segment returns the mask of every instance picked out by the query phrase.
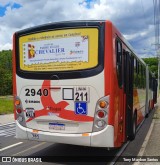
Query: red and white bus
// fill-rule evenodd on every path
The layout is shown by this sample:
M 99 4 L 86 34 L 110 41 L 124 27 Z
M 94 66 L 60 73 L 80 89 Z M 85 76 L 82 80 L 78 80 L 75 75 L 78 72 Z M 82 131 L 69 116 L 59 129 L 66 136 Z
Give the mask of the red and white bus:
M 154 106 L 153 94 L 154 92 L 153 83 L 149 83 L 149 80 L 155 80 L 149 71 L 147 66 L 136 54 L 121 34 L 110 21 L 71 21 L 65 22 L 52 23 L 23 30 L 15 33 L 13 37 L 13 92 L 15 100 L 15 107 L 14 112 L 16 124 L 16 137 L 20 139 L 25 139 L 50 142 L 71 144 L 96 147 L 119 147 L 129 139 L 132 140 L 135 138 L 137 126 L 143 121 L 145 117 Z

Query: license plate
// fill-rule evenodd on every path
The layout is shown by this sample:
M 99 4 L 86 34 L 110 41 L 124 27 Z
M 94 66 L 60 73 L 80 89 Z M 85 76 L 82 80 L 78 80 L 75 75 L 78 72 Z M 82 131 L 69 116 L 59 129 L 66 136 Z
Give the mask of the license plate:
M 81 101 L 85 102 L 89 102 L 90 97 L 89 88 L 90 87 L 76 87 L 74 91 L 76 91 L 74 93 L 74 97 L 76 102 Z
M 26 108 L 26 117 L 29 118 L 34 118 L 35 117 L 35 113 L 33 108 Z
M 57 123 L 49 123 L 49 129 L 56 130 L 65 130 L 65 124 Z

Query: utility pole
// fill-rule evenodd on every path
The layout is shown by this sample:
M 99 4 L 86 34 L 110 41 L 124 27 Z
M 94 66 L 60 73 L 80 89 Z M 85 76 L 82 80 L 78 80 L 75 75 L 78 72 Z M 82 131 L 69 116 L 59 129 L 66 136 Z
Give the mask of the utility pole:
M 158 93 L 157 94 L 159 98 L 160 86 L 160 52 L 159 50 L 157 54 L 158 58 L 158 85 L 157 89 L 158 87 L 157 91 Z
M 155 45 L 158 61 L 158 77 L 157 82 L 158 80 L 157 94 L 159 97 L 160 79 L 160 44 L 159 40 L 160 28 L 159 30 L 160 26 L 160 0 L 153 0 L 154 14 L 154 18 L 155 34 Z

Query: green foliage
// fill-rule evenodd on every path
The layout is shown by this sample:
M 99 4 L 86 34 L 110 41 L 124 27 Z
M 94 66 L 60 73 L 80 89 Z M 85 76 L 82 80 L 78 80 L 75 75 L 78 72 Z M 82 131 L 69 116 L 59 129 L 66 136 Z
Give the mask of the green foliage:
M 4 51 L 0 51 L 0 85 L 1 83 L 0 88 L 0 96 L 5 95 L 11 95 L 12 93 L 12 51 L 10 50 L 2 50 Z
M 3 114 L 8 114 L 13 113 L 13 107 L 14 109 L 13 102 L 13 97 L 0 97 L 0 115 Z
M 155 73 L 156 78 L 158 78 L 158 59 L 156 58 L 143 58 L 144 62 L 148 65 L 150 70 L 151 70 L 152 73 Z

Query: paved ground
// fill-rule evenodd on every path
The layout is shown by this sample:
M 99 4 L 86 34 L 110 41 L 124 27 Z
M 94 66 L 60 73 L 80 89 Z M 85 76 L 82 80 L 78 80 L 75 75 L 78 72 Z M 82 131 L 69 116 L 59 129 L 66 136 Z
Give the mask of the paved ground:
M 153 127 L 150 137 L 148 141 L 148 143 L 145 150 L 144 155 L 145 156 L 160 156 L 160 106 L 159 106 L 154 115 L 152 123 L 153 123 Z M 160 103 L 160 100 L 159 101 Z
M 0 125 L 2 125 L 8 123 L 14 122 L 14 115 L 12 114 L 9 114 L 5 115 L 0 115 Z
M 136 165 L 160 165 L 160 96 L 157 100 L 156 110 L 154 114 L 150 128 L 143 143 L 138 155 L 139 157 L 153 159 L 153 161 L 149 162 L 150 161 L 142 162 L 137 162 L 133 164 Z

